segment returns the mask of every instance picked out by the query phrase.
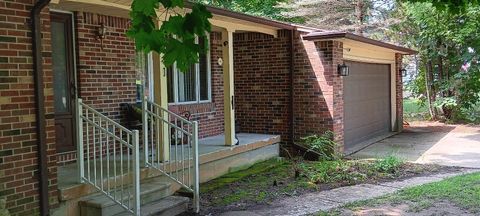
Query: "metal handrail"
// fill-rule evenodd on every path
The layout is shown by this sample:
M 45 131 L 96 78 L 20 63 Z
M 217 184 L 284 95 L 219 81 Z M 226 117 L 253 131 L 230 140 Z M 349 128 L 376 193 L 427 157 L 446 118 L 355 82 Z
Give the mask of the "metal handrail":
M 149 100 L 145 97 L 142 101 L 142 109 L 143 135 L 145 162 L 145 166 L 153 168 L 159 171 L 189 191 L 193 193 L 193 204 L 195 212 L 199 212 L 199 168 L 198 145 L 198 122 L 188 120 L 179 115 L 172 112 Z
M 78 132 L 77 137 L 78 141 L 79 181 L 83 183 L 88 183 L 126 210 L 135 215 L 140 215 L 140 168 L 139 131 L 128 129 L 89 106 L 83 103 L 80 97 L 77 101 L 77 112 Z M 97 164 L 101 165 L 97 170 Z

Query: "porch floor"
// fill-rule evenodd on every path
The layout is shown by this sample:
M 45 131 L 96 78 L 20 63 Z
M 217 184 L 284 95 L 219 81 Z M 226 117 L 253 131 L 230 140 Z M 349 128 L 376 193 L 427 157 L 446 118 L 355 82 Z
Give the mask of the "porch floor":
M 280 136 L 276 135 L 245 133 L 238 133 L 237 136 L 239 140 L 239 145 L 233 146 L 226 146 L 224 142 L 224 134 L 205 138 L 199 140 L 199 152 L 200 164 L 201 164 L 217 160 L 258 148 L 280 142 Z M 60 191 L 65 190 L 69 190 L 79 185 L 78 180 L 77 163 L 73 163 L 67 165 L 58 167 L 58 187 Z M 99 166 L 100 162 L 96 164 Z

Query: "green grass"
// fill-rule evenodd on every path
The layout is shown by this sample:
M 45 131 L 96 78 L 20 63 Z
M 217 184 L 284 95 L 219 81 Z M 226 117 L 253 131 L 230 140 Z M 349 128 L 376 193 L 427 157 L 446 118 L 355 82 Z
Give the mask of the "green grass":
M 407 120 L 424 120 L 428 118 L 428 106 L 424 105 L 421 104 L 419 99 L 409 98 L 403 100 L 403 104 L 404 116 Z
M 206 194 L 211 205 L 216 206 L 223 206 L 238 202 L 262 203 L 267 202 L 283 194 L 290 194 L 297 190 L 312 188 L 312 185 L 308 184 L 305 179 L 294 179 L 293 163 L 287 160 L 273 159 L 255 164 L 247 169 L 230 173 L 201 185 L 200 190 L 201 194 Z M 273 182 L 277 183 L 276 187 Z
M 467 210 L 473 213 L 480 213 L 480 173 L 475 173 L 449 178 L 441 181 L 404 189 L 396 193 L 371 200 L 360 201 L 348 204 L 341 208 L 347 208 L 353 210 L 366 207 L 372 207 L 377 205 L 389 203 L 394 204 L 410 203 L 410 210 L 417 212 L 430 207 L 436 202 L 446 201 L 447 200 L 453 203 L 457 206 Z
M 244 178 L 262 174 L 270 171 L 275 168 L 276 169 L 283 169 L 288 166 L 288 162 L 277 159 L 273 159 L 255 164 L 250 167 L 246 169 L 230 173 L 227 174 L 208 182 L 201 185 L 200 190 L 201 193 L 207 193 L 217 189 L 225 187 L 232 183 L 240 181 Z
M 201 185 L 200 188 L 200 193 L 207 205 L 212 206 L 224 206 L 236 203 L 268 203 L 283 196 L 299 195 L 308 191 L 315 191 L 322 185 L 336 187 L 361 183 L 378 179 L 391 179 L 398 176 L 397 172 L 403 166 L 404 162 L 394 157 L 386 157 L 386 158 L 374 161 L 370 160 L 345 160 L 323 161 L 306 161 L 296 162 L 289 160 L 284 160 L 274 159 L 258 163 L 246 169 L 230 173 Z M 301 175 L 295 179 L 295 171 L 297 168 Z

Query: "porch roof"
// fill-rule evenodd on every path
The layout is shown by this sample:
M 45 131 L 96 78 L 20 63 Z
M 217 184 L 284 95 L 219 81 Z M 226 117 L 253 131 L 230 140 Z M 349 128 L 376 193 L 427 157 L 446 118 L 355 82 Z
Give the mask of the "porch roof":
M 235 31 L 248 31 L 259 32 L 276 36 L 278 30 L 283 29 L 291 30 L 294 29 L 310 32 L 318 29 L 296 25 L 289 23 L 282 22 L 232 11 L 221 8 L 210 6 L 206 6 L 209 11 L 213 14 L 213 18 L 210 20 L 215 29 L 216 27 L 225 28 Z M 129 16 L 130 7 L 132 0 L 51 0 L 50 6 L 52 9 L 72 11 L 90 12 L 107 15 L 128 18 Z M 186 7 L 189 11 L 193 4 L 187 1 Z

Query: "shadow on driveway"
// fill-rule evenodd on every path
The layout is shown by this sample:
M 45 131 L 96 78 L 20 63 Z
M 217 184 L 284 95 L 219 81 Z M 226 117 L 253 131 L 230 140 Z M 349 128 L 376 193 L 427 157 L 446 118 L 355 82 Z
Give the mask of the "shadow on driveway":
M 356 158 L 373 158 L 384 157 L 389 155 L 393 155 L 408 161 L 419 163 L 433 163 L 442 165 L 467 167 L 476 168 L 480 168 L 480 127 L 476 126 L 462 125 L 448 125 L 436 122 L 412 122 L 409 127 L 405 128 L 403 132 L 375 143 L 350 156 Z

